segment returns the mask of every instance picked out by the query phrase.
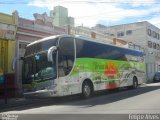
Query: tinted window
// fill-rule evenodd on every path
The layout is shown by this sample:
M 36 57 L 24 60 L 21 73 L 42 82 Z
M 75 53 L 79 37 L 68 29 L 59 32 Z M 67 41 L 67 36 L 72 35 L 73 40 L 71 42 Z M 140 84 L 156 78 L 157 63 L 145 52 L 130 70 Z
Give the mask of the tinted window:
M 160 77 L 160 72 L 157 72 L 155 75 Z
M 121 48 L 109 45 L 107 45 L 99 43 L 88 41 L 83 40 L 79 39 L 76 39 L 76 44 L 77 58 L 85 57 L 88 58 L 96 58 L 109 59 L 126 60 L 127 60 L 126 55 L 140 56 L 144 56 L 143 55 L 141 52 L 137 52 L 132 50 L 128 50 Z
M 26 51 L 25 56 L 29 55 L 43 51 L 48 50 L 50 47 L 58 45 L 57 44 L 57 42 L 58 38 L 54 39 L 51 39 L 40 42 L 36 44 L 31 45 L 26 48 Z
M 37 54 L 34 56 L 26 57 L 24 61 L 23 72 L 23 83 L 31 83 L 33 80 L 36 81 L 48 80 L 55 79 L 57 76 L 56 70 L 57 72 L 56 67 L 56 54 L 53 55 L 54 59 L 53 58 L 53 62 L 48 62 L 47 55 L 47 53 L 43 53 L 41 54 Z
M 59 76 L 64 76 L 69 74 L 73 66 L 74 60 L 74 53 L 75 55 L 74 50 L 75 52 L 74 47 L 74 42 L 73 38 L 69 37 L 64 37 L 66 38 L 62 38 L 59 42 L 58 57 L 58 62 L 59 72 Z

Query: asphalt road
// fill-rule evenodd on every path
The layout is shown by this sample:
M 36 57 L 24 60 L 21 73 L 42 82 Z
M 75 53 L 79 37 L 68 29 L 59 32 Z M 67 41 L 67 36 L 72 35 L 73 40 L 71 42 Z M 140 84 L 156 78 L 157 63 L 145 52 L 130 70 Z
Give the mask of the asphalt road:
M 80 99 L 80 98 L 76 96 L 60 98 L 61 99 L 55 99 L 53 98 L 48 100 L 44 99 L 45 103 L 40 103 L 29 105 L 28 105 L 17 107 L 10 109 L 3 113 L 4 114 L 37 114 L 41 115 L 48 114 L 96 114 L 156 114 L 160 115 L 160 83 L 153 83 L 155 84 L 150 84 L 143 86 L 139 87 L 138 89 L 128 90 L 124 89 L 116 91 L 98 93 L 92 97 L 88 99 Z M 157 116 L 157 119 L 160 118 L 160 116 Z M 97 115 L 93 115 L 95 116 L 94 119 Z

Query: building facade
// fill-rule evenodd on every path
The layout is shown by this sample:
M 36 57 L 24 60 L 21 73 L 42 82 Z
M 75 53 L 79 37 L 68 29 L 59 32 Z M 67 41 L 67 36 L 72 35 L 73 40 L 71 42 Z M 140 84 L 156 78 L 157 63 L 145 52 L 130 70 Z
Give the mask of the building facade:
M 50 11 L 50 16 L 52 19 L 53 24 L 56 26 L 62 27 L 70 25 L 68 26 L 74 26 L 74 18 L 73 17 L 69 17 L 68 14 L 68 9 L 64 7 L 60 6 L 57 6 L 53 8 L 55 9 Z
M 113 44 L 113 39 L 109 36 L 108 36 L 96 31 L 86 27 L 80 26 L 75 27 L 67 26 L 69 27 L 68 30 L 68 34 L 75 35 L 81 35 L 86 37 L 91 38 L 96 41 L 107 43 Z
M 95 27 L 93 29 L 98 31 L 106 35 L 108 35 L 114 38 L 122 39 L 128 42 L 129 43 L 131 43 L 139 45 L 143 48 L 144 48 L 145 54 L 146 66 L 147 82 L 151 82 L 153 81 L 153 77 L 155 73 L 155 72 L 160 70 L 160 29 L 146 21 L 142 22 L 140 22 L 128 24 L 119 25 L 106 27 L 101 25 L 98 25 Z
M 15 81 L 15 72 L 12 68 L 13 63 L 14 59 L 15 51 L 15 37 L 17 29 L 16 23 L 17 23 L 16 19 L 15 18 L 15 12 L 13 12 L 12 15 L 4 14 L 5 13 L 0 13 L 0 75 L 4 75 L 6 79 L 5 79 L 7 83 L 8 92 L 8 96 L 10 97 L 15 95 L 16 88 Z M 3 96 L 4 91 L 4 87 L 1 83 L 0 85 L 0 98 L 2 94 Z

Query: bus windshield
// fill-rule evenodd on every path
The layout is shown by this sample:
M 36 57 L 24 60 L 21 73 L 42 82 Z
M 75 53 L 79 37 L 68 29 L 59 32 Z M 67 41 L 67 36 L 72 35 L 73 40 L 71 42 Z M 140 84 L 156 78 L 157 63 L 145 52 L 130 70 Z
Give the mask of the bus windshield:
M 40 82 L 41 81 L 50 80 L 55 79 L 57 75 L 56 74 L 56 53 L 53 53 L 53 60 L 52 62 L 48 62 L 47 56 L 47 52 L 42 52 L 44 53 L 40 53 L 33 55 L 35 56 L 26 57 L 24 61 L 24 67 L 23 71 L 24 69 L 23 79 L 23 83 L 26 84 L 32 83 L 34 81 Z

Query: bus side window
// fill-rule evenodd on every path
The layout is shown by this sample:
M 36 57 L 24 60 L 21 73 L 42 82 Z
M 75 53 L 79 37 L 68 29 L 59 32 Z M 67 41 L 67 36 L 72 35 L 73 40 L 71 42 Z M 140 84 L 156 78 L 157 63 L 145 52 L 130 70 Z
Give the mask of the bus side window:
M 59 77 L 61 77 L 69 74 L 72 69 L 74 61 L 74 53 L 75 55 L 74 50 L 75 52 L 74 47 L 74 43 L 73 38 L 69 37 L 65 37 L 67 38 L 62 38 L 59 42 L 59 46 L 58 61 Z

